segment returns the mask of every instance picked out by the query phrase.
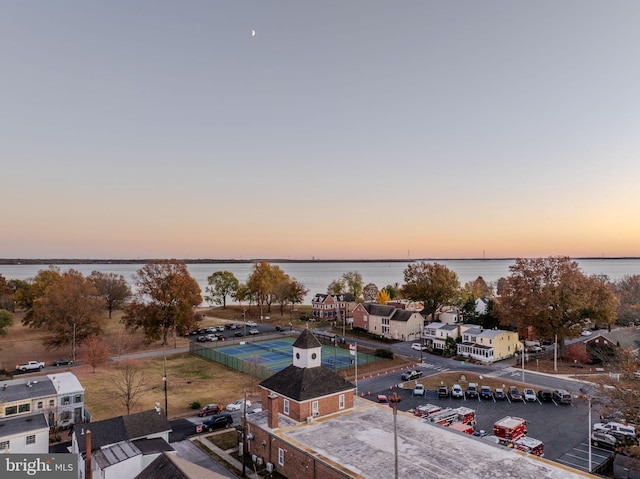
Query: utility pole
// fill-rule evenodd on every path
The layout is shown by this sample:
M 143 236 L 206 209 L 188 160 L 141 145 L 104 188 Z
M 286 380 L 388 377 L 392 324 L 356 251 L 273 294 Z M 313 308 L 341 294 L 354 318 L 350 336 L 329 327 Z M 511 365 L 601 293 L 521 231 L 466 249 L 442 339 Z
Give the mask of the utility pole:
M 397 431 L 397 404 L 403 399 L 394 392 L 389 398 L 389 402 L 390 402 L 393 408 L 394 428 L 394 469 L 395 473 L 394 478 L 398 479 L 398 454 Z
M 165 409 L 165 416 L 168 420 L 168 397 L 167 384 L 166 361 L 166 355 L 164 359 L 163 375 L 164 389 Z

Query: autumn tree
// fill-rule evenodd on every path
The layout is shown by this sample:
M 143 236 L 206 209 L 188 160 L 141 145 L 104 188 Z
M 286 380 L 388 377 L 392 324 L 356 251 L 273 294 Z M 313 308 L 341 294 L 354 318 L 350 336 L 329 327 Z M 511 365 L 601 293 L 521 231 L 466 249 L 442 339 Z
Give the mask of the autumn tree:
M 110 353 L 107 345 L 100 337 L 92 336 L 85 342 L 82 356 L 84 361 L 92 367 L 94 374 L 96 370 L 96 367 L 104 364 L 110 359 Z
M 481 298 L 488 298 L 493 297 L 493 291 L 491 287 L 486 282 L 482 276 L 478 276 L 475 280 L 465 283 L 465 284 L 462 290 L 475 300 Z
M 287 281 L 289 277 L 279 266 L 263 261 L 255 264 L 247 281 L 247 286 L 254 297 L 260 306 L 262 315 L 262 307 L 266 304 L 267 308 L 267 312 L 271 312 L 271 305 L 274 301 L 276 297 L 275 287 L 283 281 Z
M 404 277 L 405 283 L 400 290 L 403 297 L 414 301 L 420 301 L 432 315 L 439 311 L 443 306 L 457 302 L 460 295 L 460 284 L 456 273 L 452 271 L 445 266 L 437 263 L 426 263 L 422 262 L 409 264 L 404 271 Z
M 386 291 L 390 298 L 392 300 L 398 297 L 400 293 L 399 289 L 397 284 L 395 285 L 388 285 L 383 288 Z
M 33 315 L 33 308 L 36 301 L 44 296 L 46 289 L 51 285 L 60 281 L 62 276 L 59 268 L 51 266 L 48 269 L 39 271 L 33 279 L 22 283 L 15 283 L 16 287 L 13 296 L 17 306 L 26 313 L 22 324 L 29 325 Z
M 101 333 L 100 314 L 103 307 L 103 302 L 93 284 L 78 271 L 72 269 L 61 275 L 60 279 L 52 283 L 44 289 L 43 295 L 34 302 L 31 317 L 22 321 L 32 328 L 45 328 L 49 333 L 43 341 L 48 350 L 69 345 L 72 359 L 75 363 L 77 347 L 90 337 Z
M 347 289 L 347 292 L 351 294 L 356 300 L 360 299 L 362 297 L 363 289 L 363 279 L 361 274 L 356 271 L 351 272 L 343 273 L 342 279 L 343 279 Z
M 153 261 L 147 264 L 136 272 L 134 276 L 135 293 L 131 302 L 126 308 L 122 321 L 127 329 L 132 330 L 143 329 L 146 341 L 150 343 L 161 339 L 163 346 L 167 344 L 168 333 L 171 329 L 180 331 L 191 328 L 196 323 L 195 308 L 202 303 L 201 291 L 197 282 L 190 274 L 185 264 L 174 259 Z
M 338 279 L 333 281 L 328 285 L 327 290 L 327 294 L 331 295 L 338 294 L 344 294 L 346 291 L 346 284 L 344 280 L 345 279 L 340 278 Z
M 12 300 L 13 291 L 4 276 L 0 274 L 0 308 L 8 311 L 13 310 L 13 298 Z
M 244 283 L 240 283 L 236 291 L 231 293 L 231 297 L 234 301 L 238 302 L 241 308 L 244 301 L 248 302 L 248 310 L 250 311 L 253 300 L 253 296 L 248 286 Z
M 586 320 L 596 317 L 601 324 L 611 323 L 614 318 L 612 291 L 596 278 L 590 278 L 583 274 L 577 263 L 566 257 L 547 257 L 549 258 L 519 259 L 510 267 L 511 275 L 498 282 L 498 296 L 495 306 L 495 313 L 502 324 L 514 327 L 523 335 L 527 327 L 532 326 L 539 337 L 551 339 L 557 335 L 560 345 L 564 344 L 564 338 L 574 336 L 581 330 Z
M 126 409 L 128 416 L 137 404 L 147 389 L 145 381 L 144 372 L 134 361 L 126 361 L 118 365 L 116 372 L 112 379 L 112 384 L 116 391 L 114 395 Z
M 132 292 L 128 284 L 123 275 L 114 273 L 105 273 L 98 271 L 93 271 L 88 278 L 92 281 L 100 296 L 105 300 L 110 320 L 112 317 L 112 312 L 117 309 L 120 309 L 131 296 Z
M 233 296 L 239 287 L 239 282 L 233 273 L 228 271 L 220 271 L 212 273 L 208 278 L 208 285 L 205 290 L 206 291 L 205 300 L 211 304 L 223 305 L 223 309 L 226 309 L 226 300 L 227 296 Z
M 7 329 L 13 325 L 14 321 L 14 315 L 9 311 L 5 309 L 0 309 L 0 336 L 5 336 L 7 333 Z
M 617 323 L 623 325 L 635 324 L 640 322 L 640 275 L 634 275 L 630 276 L 626 276 L 618 281 L 613 286 L 614 292 L 618 300 L 617 317 Z
M 281 317 L 284 313 L 284 305 L 291 305 L 292 310 L 295 304 L 301 304 L 304 300 L 304 298 L 308 291 L 300 282 L 295 279 L 292 279 L 287 276 L 274 286 L 274 293 L 275 299 L 280 305 L 280 311 Z
M 386 290 L 382 289 L 384 290 L 379 291 L 377 295 L 376 299 L 378 303 L 383 305 L 387 303 L 390 299 L 389 295 Z

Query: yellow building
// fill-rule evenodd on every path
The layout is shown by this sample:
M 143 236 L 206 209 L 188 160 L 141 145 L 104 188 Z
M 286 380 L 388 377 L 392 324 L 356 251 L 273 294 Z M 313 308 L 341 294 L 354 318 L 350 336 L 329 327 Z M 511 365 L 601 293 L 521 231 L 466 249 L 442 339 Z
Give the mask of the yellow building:
M 479 326 L 475 326 L 468 329 L 462 333 L 462 341 L 457 347 L 457 351 L 459 355 L 486 363 L 491 363 L 503 359 L 511 357 L 522 349 L 517 332 L 494 329 L 484 329 Z

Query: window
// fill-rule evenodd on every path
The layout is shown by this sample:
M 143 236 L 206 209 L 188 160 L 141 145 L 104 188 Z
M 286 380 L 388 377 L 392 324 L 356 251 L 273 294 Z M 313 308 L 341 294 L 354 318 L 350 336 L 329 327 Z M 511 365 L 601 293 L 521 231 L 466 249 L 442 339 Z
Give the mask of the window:
M 34 435 L 28 435 L 30 436 L 26 436 L 26 445 L 35 444 L 36 440 L 36 436 Z
M 63 421 L 69 421 L 71 416 L 71 412 L 69 411 L 63 411 L 60 416 L 60 419 Z
M 313 401 L 312 404 L 312 414 L 313 416 L 317 416 L 319 413 L 319 406 L 318 401 Z
M 278 448 L 278 463 L 280 466 L 284 466 L 284 449 L 280 448 Z
M 30 410 L 30 404 L 20 404 L 19 407 L 18 412 L 20 413 L 29 412 Z
M 54 399 L 50 399 L 49 402 L 49 407 L 54 407 L 55 405 L 55 401 Z
M 83 401 L 82 396 L 81 394 L 78 394 L 74 396 L 74 403 L 81 403 Z
M 10 441 L 0 441 L 0 450 L 6 451 L 7 450 L 10 448 Z
M 344 394 L 340 394 L 339 397 L 339 409 L 344 409 L 345 405 L 345 398 Z
M 289 415 L 289 400 L 285 398 L 283 404 L 283 412 L 284 414 Z
M 70 397 L 68 396 L 66 396 L 62 398 L 62 401 L 63 405 L 68 405 L 70 402 Z
M 41 401 L 40 400 L 37 404 L 37 409 L 42 409 L 43 407 L 43 402 Z
M 7 416 L 17 414 L 17 406 L 11 406 L 5 408 L 5 416 Z

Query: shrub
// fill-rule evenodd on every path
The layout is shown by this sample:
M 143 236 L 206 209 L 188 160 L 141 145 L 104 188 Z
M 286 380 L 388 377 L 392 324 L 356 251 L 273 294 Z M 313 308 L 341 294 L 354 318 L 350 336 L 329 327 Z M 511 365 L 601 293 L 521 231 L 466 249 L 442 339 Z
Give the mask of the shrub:
M 202 408 L 201 407 L 201 403 L 198 401 L 193 401 L 190 406 L 193 410 Z
M 374 353 L 375 356 L 388 359 L 393 359 L 394 357 L 394 353 L 391 349 L 383 348 L 377 348 Z

